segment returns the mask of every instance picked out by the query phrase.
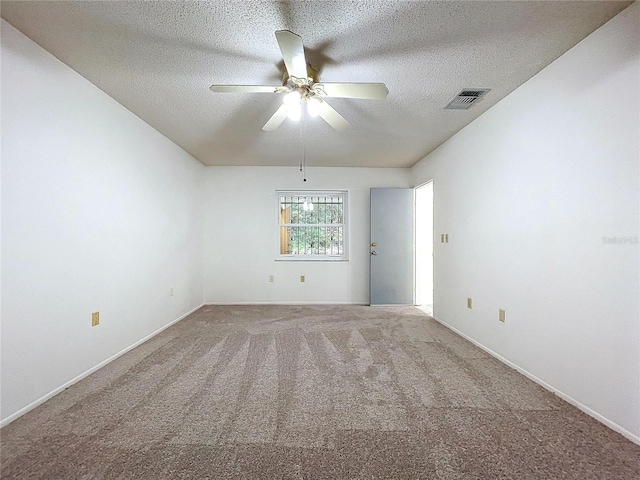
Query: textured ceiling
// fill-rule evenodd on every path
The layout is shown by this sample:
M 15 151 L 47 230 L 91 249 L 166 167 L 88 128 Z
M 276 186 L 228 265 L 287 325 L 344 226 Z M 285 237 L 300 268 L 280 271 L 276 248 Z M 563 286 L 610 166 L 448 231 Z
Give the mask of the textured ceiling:
M 206 165 L 298 165 L 305 141 L 308 165 L 391 167 L 411 166 L 632 2 L 594 1 L 465 2 L 347 1 L 276 2 L 272 1 L 95 1 L 1 1 L 2 17 Z M 277 131 L 265 132 L 260 129 L 282 102 L 282 96 L 271 94 L 217 94 L 209 91 L 210 84 L 281 84 L 281 56 L 274 31 L 286 28 L 302 36 L 308 62 L 319 71 L 321 82 L 384 82 L 391 93 L 383 100 L 330 99 L 329 103 L 353 125 L 348 131 L 336 132 L 318 118 L 306 120 L 306 136 L 301 125 L 286 120 Z M 485 98 L 466 112 L 442 109 L 462 88 L 492 88 Z

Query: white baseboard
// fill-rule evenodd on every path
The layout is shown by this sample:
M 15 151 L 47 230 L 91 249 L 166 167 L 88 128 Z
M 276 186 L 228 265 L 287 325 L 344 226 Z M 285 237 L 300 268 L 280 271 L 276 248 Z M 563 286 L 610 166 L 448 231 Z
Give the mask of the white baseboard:
M 0 421 L 0 428 L 10 423 L 43 403 L 53 397 L 67 388 L 88 376 L 114 360 L 153 337 L 174 324 L 183 319 L 203 306 L 205 304 L 201 304 L 153 332 L 129 346 L 67 382 L 21 409 L 5 418 Z
M 212 306 L 216 305 L 219 306 L 242 305 L 312 305 L 368 305 L 368 303 L 352 302 L 321 301 L 283 301 L 279 301 L 269 302 L 262 301 L 258 302 L 207 302 L 202 305 L 208 306 Z
M 413 304 L 367 304 L 367 305 L 375 308 L 376 307 L 415 307 L 415 305 Z
M 528 378 L 584 412 L 613 430 L 619 433 L 636 444 L 640 445 L 640 437 L 634 434 L 568 395 L 522 368 L 490 349 L 443 321 L 433 316 L 432 317 L 438 322 L 455 333 L 464 338 L 503 363 L 519 372 Z

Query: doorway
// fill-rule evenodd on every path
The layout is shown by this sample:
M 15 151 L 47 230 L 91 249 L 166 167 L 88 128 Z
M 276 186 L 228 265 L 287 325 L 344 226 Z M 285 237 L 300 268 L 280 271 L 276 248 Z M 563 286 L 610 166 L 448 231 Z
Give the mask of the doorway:
M 430 181 L 415 188 L 415 300 L 415 304 L 432 313 L 433 309 L 433 222 L 433 181 Z

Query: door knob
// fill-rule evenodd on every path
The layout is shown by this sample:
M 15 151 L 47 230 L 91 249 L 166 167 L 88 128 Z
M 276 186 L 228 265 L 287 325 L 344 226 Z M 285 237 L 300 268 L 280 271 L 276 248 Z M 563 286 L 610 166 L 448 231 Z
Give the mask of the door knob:
M 377 246 L 376 242 L 372 242 L 371 245 L 372 247 L 376 247 Z
M 377 252 L 375 251 L 371 251 L 371 255 L 375 256 L 376 254 L 377 256 Z

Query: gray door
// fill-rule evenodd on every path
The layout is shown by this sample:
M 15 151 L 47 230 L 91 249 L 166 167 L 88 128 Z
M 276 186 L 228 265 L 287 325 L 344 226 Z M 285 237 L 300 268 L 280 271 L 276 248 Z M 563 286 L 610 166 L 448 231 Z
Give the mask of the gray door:
M 371 212 L 370 261 L 370 305 L 389 305 L 396 304 L 413 305 L 413 202 L 414 194 L 413 189 L 383 188 L 371 188 L 370 192 Z

